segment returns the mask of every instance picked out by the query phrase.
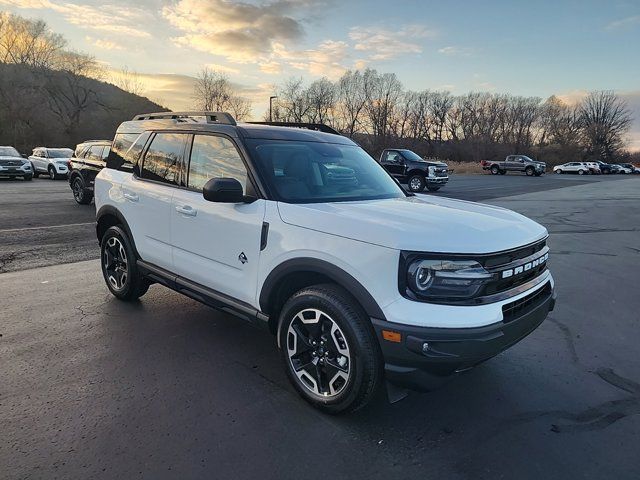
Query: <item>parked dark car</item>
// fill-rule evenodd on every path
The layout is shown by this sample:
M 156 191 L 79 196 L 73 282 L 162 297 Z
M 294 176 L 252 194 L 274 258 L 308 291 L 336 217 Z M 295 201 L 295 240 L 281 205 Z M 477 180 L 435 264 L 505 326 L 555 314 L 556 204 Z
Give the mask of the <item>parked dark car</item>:
M 107 140 L 90 140 L 77 145 L 76 149 L 73 156 L 69 162 L 69 183 L 75 199 L 78 204 L 90 204 L 93 198 L 94 183 L 97 173 L 105 167 L 106 160 L 109 154 L 111 146 L 111 141 Z
M 481 163 L 483 170 L 489 170 L 494 175 L 504 175 L 508 172 L 522 172 L 529 176 L 539 176 L 545 173 L 546 169 L 546 163 L 533 160 L 529 157 L 524 155 L 508 155 L 504 161 L 492 161 L 482 160 Z
M 423 159 L 411 150 L 403 149 L 385 149 L 382 153 L 380 159 L 380 163 L 385 169 L 390 174 L 400 182 L 407 184 L 410 191 L 415 192 L 419 192 L 423 191 L 425 187 L 430 191 L 437 191 L 448 182 L 448 167 L 446 163 L 429 161 Z
M 599 165 L 601 173 L 604 174 L 609 174 L 614 173 L 616 172 L 612 172 L 612 167 L 611 165 L 601 161 L 598 161 L 594 163 L 596 163 Z

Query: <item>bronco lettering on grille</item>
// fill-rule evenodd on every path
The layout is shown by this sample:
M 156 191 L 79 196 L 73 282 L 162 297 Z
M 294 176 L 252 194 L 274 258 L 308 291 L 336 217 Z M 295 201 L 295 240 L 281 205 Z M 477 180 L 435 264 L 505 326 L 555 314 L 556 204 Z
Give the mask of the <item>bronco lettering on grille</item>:
M 532 269 L 542 264 L 548 260 L 549 254 L 547 253 L 530 262 L 528 262 L 520 266 L 502 271 L 501 276 L 502 279 L 508 278 L 523 273 Z

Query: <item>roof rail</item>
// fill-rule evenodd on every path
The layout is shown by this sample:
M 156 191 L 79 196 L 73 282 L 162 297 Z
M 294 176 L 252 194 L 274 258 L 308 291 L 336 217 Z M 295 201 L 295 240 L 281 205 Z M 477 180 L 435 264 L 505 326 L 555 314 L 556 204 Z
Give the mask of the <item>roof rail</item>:
M 132 120 L 154 120 L 167 119 L 181 121 L 190 121 L 197 122 L 196 117 L 205 117 L 207 123 L 215 123 L 232 125 L 236 125 L 236 122 L 232 115 L 226 112 L 200 111 L 188 111 L 184 112 L 161 112 L 136 115 Z
M 337 131 L 328 125 L 317 123 L 291 122 L 247 122 L 245 123 L 276 126 L 287 127 L 293 127 L 297 128 L 313 130 L 337 135 L 342 135 Z
M 91 139 L 80 142 L 80 144 L 84 143 L 101 142 L 107 142 L 111 143 L 112 141 L 113 140 L 103 139 Z

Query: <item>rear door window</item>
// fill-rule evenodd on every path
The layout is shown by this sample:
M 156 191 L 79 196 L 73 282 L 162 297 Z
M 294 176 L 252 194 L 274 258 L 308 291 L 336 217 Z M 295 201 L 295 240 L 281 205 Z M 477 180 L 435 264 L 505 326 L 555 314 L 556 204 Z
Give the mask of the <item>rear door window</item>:
M 140 174 L 141 178 L 163 183 L 174 185 L 178 185 L 180 172 L 186 141 L 189 135 L 178 133 L 159 133 L 154 136 L 144 158 Z
M 88 153 L 86 156 L 87 159 L 92 161 L 96 161 L 97 162 L 102 160 L 102 152 L 104 148 L 103 146 L 91 146 Z
M 142 150 L 146 142 L 150 135 L 150 132 L 144 132 L 140 133 L 124 133 L 116 134 L 110 150 L 106 165 L 106 167 L 129 172 L 133 171 L 137 173 L 136 168 Z

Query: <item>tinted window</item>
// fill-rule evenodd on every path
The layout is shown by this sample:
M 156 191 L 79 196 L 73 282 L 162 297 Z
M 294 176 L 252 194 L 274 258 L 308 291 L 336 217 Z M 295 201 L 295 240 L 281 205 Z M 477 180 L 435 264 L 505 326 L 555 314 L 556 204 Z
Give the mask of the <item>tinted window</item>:
M 105 146 L 102 153 L 102 160 L 105 161 L 108 157 L 110 153 L 110 147 L 106 146 Z
M 50 158 L 71 158 L 73 155 L 73 150 L 65 148 L 61 148 L 63 149 L 49 149 L 47 150 L 49 159 Z
M 147 179 L 160 182 L 177 185 L 179 177 L 180 167 L 187 134 L 167 133 L 157 133 L 153 139 L 150 146 L 147 151 L 142 164 L 141 177 Z
M 240 182 L 246 192 L 247 173 L 241 158 L 233 143 L 226 138 L 222 137 L 206 135 L 195 135 L 191 152 L 188 179 L 188 187 L 194 189 L 201 190 L 207 181 L 212 178 L 234 178 Z
M 107 161 L 107 167 L 125 171 L 135 171 L 134 167 L 136 166 L 141 152 L 150 134 L 149 132 L 143 132 L 142 134 L 136 133 L 117 134 L 114 139 Z

